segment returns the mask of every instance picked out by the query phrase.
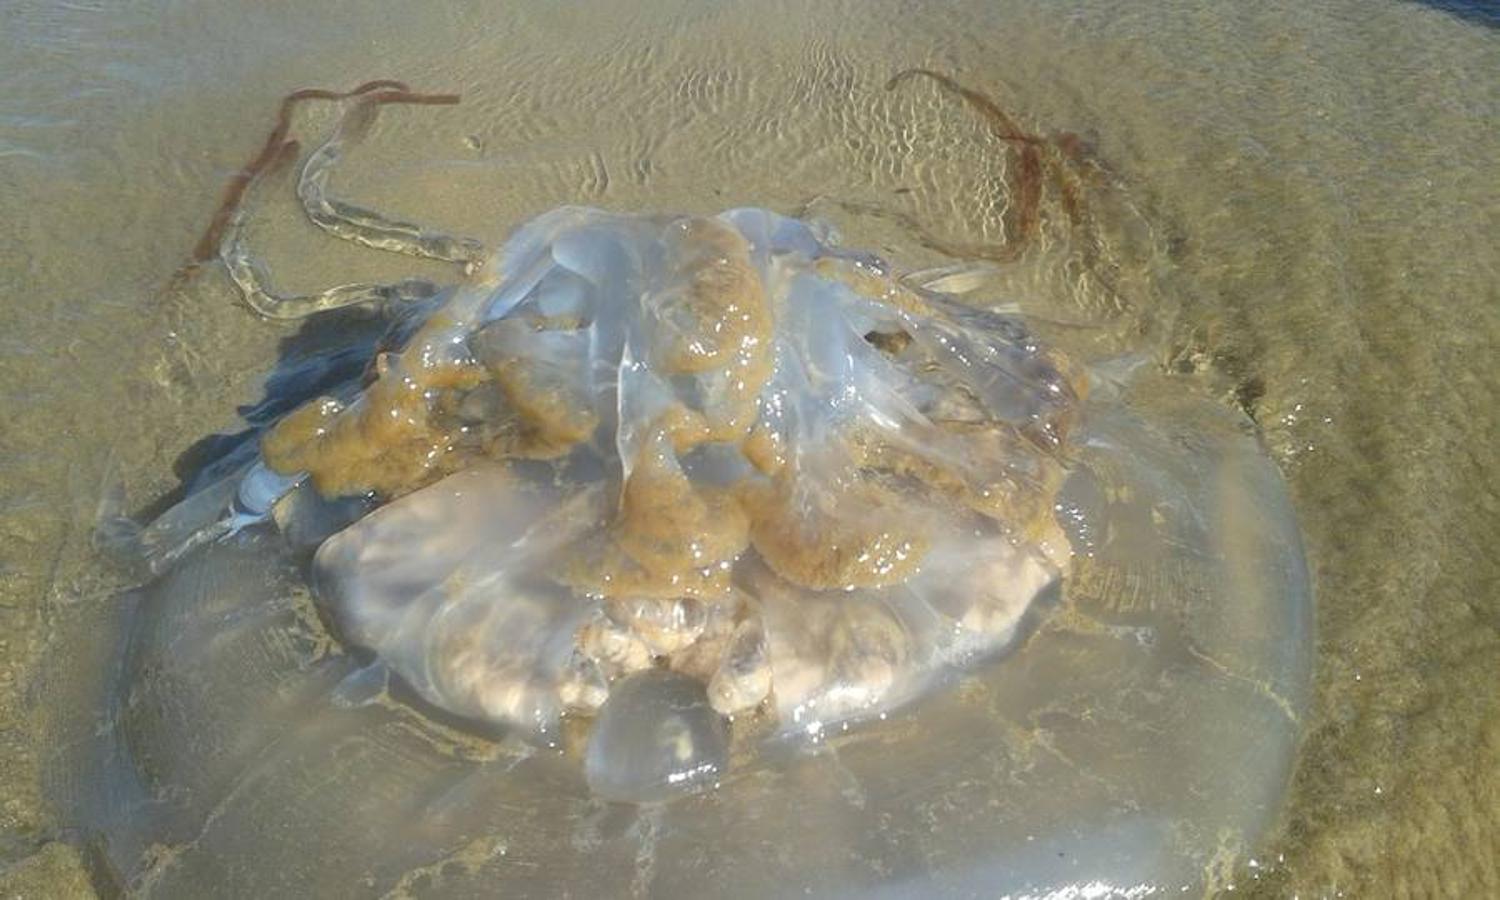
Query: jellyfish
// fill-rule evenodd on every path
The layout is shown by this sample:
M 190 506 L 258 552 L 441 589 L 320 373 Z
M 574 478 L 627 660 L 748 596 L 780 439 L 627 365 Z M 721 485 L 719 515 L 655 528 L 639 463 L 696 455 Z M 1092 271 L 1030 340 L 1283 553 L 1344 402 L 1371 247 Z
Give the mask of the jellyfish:
M 519 226 L 495 252 L 329 198 L 327 175 L 381 103 L 425 102 L 395 82 L 362 86 L 340 130 L 305 163 L 298 192 L 314 224 L 363 244 L 446 260 L 464 270 L 457 284 L 344 285 L 307 297 L 278 294 L 245 245 L 246 192 L 289 146 L 282 126 L 215 224 L 217 248 L 247 303 L 267 316 L 307 316 L 360 304 L 379 324 L 319 356 L 318 376 L 274 379 L 249 437 L 201 472 L 185 498 L 138 535 L 154 579 L 126 603 L 105 730 L 77 751 L 108 786 L 76 811 L 121 888 L 166 896 L 200 893 L 563 893 L 611 884 L 610 893 L 851 896 L 1136 891 L 1211 883 L 1270 823 L 1289 771 L 1308 680 L 1309 584 L 1285 488 L 1241 415 L 1204 399 L 1134 401 L 1132 373 L 1090 371 L 1048 345 L 1023 317 L 840 243 L 827 225 L 748 206 L 705 216 L 560 207 Z M 1035 176 L 1042 141 L 1007 126 Z M 1032 182 L 1023 225 L 1036 228 Z

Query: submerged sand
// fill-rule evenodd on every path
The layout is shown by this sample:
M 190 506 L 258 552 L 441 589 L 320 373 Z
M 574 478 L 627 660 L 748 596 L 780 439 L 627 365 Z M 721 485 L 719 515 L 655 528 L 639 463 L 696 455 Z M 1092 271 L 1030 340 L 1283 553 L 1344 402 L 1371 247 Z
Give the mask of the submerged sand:
M 216 269 L 172 285 L 229 176 L 263 140 L 279 97 L 301 86 L 344 88 L 380 76 L 464 96 L 458 107 L 386 114 L 340 175 L 342 196 L 494 241 L 511 225 L 559 203 L 708 212 L 743 203 L 827 215 L 855 245 L 878 247 L 914 266 L 943 262 L 899 225 L 916 219 L 948 240 L 994 239 L 1002 216 L 984 189 L 1005 149 L 932 92 L 894 99 L 881 89 L 893 71 L 919 64 L 962 75 L 1038 130 L 1079 132 L 1127 185 L 1161 255 L 1147 265 L 1128 317 L 1163 334 L 1158 364 L 1208 378 L 1253 413 L 1292 488 L 1317 583 L 1318 663 L 1313 713 L 1282 827 L 1266 847 L 1238 861 L 1236 893 L 1485 895 L 1500 883 L 1500 566 L 1490 548 L 1500 534 L 1496 345 L 1500 342 L 1500 127 L 1500 28 L 1456 4 L 1385 2 L 1136 5 L 1096 1 L 1070 6 L 978 3 L 923 11 L 892 3 L 643 6 L 441 13 L 402 3 L 289 13 L 252 4 L 173 5 L 147 10 L 17 3 L 0 13 L 0 297 L 8 323 L 0 347 L 0 733 L 0 890 L 37 896 L 79 891 L 87 848 L 52 811 L 68 780 L 42 787 L 64 703 L 87 677 L 55 666 L 122 582 L 90 544 L 99 505 L 123 484 L 126 508 L 140 512 L 175 486 L 173 462 L 203 435 L 234 426 L 233 407 L 259 396 L 259 377 L 288 329 L 249 317 Z M 354 277 L 452 276 L 448 270 L 309 237 L 289 201 L 268 201 L 258 242 L 285 284 L 307 289 Z M 313 109 L 302 124 L 313 134 L 329 120 Z M 861 204 L 900 216 L 852 213 Z

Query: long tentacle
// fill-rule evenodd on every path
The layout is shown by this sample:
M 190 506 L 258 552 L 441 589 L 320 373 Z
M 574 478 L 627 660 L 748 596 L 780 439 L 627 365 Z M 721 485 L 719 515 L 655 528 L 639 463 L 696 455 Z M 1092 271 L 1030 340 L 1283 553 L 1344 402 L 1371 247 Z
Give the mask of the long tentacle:
M 195 248 L 192 259 L 178 274 L 174 282 L 181 283 L 216 253 L 249 306 L 264 317 L 291 320 L 346 306 L 403 304 L 430 298 L 439 288 L 426 280 L 411 279 L 391 284 L 348 283 L 309 294 L 286 294 L 273 291 L 267 269 L 248 252 L 246 239 L 253 188 L 265 177 L 287 166 L 300 146 L 288 137 L 293 109 L 303 101 L 359 99 L 340 124 L 332 138 L 312 154 L 299 182 L 298 194 L 314 223 L 336 235 L 371 247 L 457 262 L 470 267 L 482 260 L 483 248 L 477 241 L 437 234 L 325 196 L 328 176 L 347 143 L 365 131 L 376 108 L 387 103 L 450 105 L 459 102 L 457 95 L 412 93 L 406 84 L 392 80 L 374 80 L 342 93 L 317 88 L 294 91 L 281 99 L 276 122 L 258 154 L 227 184 L 213 219 Z
M 482 243 L 470 238 L 452 236 L 386 217 L 380 213 L 328 196 L 328 179 L 348 146 L 359 139 L 371 124 L 379 107 L 388 103 L 447 105 L 459 102 L 457 95 L 433 95 L 415 94 L 405 90 L 388 90 L 363 96 L 347 113 L 330 138 L 308 157 L 298 182 L 297 192 L 306 213 L 314 224 L 335 236 L 372 248 L 458 263 L 470 269 L 482 262 L 486 252 Z
M 1118 282 L 1118 263 L 1111 258 L 1103 236 L 1089 209 L 1089 188 L 1116 180 L 1106 165 L 1092 155 L 1080 136 L 1067 131 L 1045 136 L 1028 133 L 988 96 L 944 74 L 924 68 L 910 68 L 897 73 L 886 82 L 886 90 L 893 90 L 907 82 L 923 77 L 933 81 L 945 92 L 955 96 L 981 116 L 994 136 L 1008 144 L 1013 156 L 1008 174 L 1011 204 L 1005 243 L 961 242 L 938 238 L 911 215 L 867 205 L 833 201 L 853 211 L 886 217 L 899 223 L 928 247 L 956 258 L 1003 263 L 1015 261 L 1036 241 L 1041 232 L 1040 209 L 1044 185 L 1049 182 L 1055 187 L 1060 207 L 1072 229 L 1072 239 L 1086 268 L 1111 306 L 1119 310 L 1130 306 Z
M 225 188 L 213 218 L 194 249 L 190 263 L 201 263 L 210 260 L 218 253 L 224 231 L 253 180 L 263 171 L 277 162 L 285 150 L 293 109 L 303 101 L 312 99 L 329 100 L 341 100 L 379 90 L 408 91 L 407 86 L 402 82 L 390 80 L 375 80 L 360 85 L 348 92 L 337 92 L 314 88 L 297 90 L 285 96 L 280 103 L 276 122 L 261 149 L 234 177 Z
M 1039 144 L 1044 142 L 1042 138 L 1027 133 L 992 100 L 984 94 L 963 85 L 946 75 L 924 68 L 910 68 L 897 73 L 888 80 L 884 88 L 889 92 L 907 81 L 920 77 L 925 77 L 934 81 L 944 89 L 958 96 L 981 113 L 990 124 L 997 137 L 1008 142 Z
M 440 289 L 428 281 L 411 279 L 392 284 L 354 283 L 339 285 L 311 294 L 283 294 L 272 291 L 268 272 L 249 252 L 246 246 L 246 233 L 252 207 L 250 201 L 255 185 L 265 177 L 284 168 L 295 156 L 298 146 L 295 141 L 287 141 L 271 161 L 261 167 L 246 183 L 235 206 L 224 225 L 218 253 L 232 280 L 249 306 L 262 316 L 275 319 L 300 319 L 320 312 L 356 305 L 404 304 L 430 298 Z
M 979 244 L 956 246 L 964 255 L 1002 262 L 1014 261 L 1040 231 L 1040 210 L 1044 177 L 1044 159 L 1051 163 L 1051 143 L 1044 138 L 1027 133 L 989 97 L 959 83 L 950 77 L 928 69 L 914 68 L 897 73 L 884 85 L 888 91 L 918 77 L 924 77 L 934 81 L 944 90 L 957 96 L 982 116 L 995 136 L 1010 145 L 1016 156 L 1012 188 L 1015 199 L 1015 211 L 1010 242 L 1002 246 Z M 1076 219 L 1080 200 L 1071 182 L 1063 182 L 1057 164 L 1045 165 L 1063 191 L 1065 208 L 1069 216 Z M 938 243 L 924 238 L 930 246 Z

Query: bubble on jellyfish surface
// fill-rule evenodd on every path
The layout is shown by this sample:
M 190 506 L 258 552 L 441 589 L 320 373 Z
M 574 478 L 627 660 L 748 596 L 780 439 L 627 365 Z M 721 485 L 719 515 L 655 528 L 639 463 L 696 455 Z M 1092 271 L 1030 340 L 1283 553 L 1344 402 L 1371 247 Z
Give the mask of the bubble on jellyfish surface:
M 632 214 L 563 206 L 519 226 L 494 255 L 329 200 L 318 191 L 341 146 L 337 137 L 310 158 L 300 185 L 309 211 L 371 243 L 384 232 L 472 264 L 453 288 L 346 286 L 315 298 L 278 298 L 243 252 L 241 212 L 226 219 L 219 246 L 237 284 L 261 311 L 308 312 L 376 296 L 375 323 L 272 377 L 248 437 L 202 468 L 182 500 L 138 535 L 153 577 L 123 599 L 102 725 L 83 748 L 71 813 L 100 868 L 124 890 L 155 896 L 284 895 L 554 896 L 585 892 L 752 896 L 1135 896 L 1208 884 L 1269 827 L 1289 775 L 1309 677 L 1311 593 L 1282 480 L 1239 411 L 1192 394 L 1136 405 L 1127 387 L 1052 350 L 1023 318 L 986 298 L 917 283 L 880 258 L 840 246 L 825 226 L 751 207 L 709 215 Z

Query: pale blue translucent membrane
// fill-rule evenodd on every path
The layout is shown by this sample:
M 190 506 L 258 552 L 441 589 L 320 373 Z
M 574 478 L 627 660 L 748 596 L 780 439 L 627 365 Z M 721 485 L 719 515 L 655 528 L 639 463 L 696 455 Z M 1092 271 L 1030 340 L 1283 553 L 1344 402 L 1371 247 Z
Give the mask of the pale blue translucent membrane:
M 499 665 L 519 665 L 537 691 L 517 701 L 538 721 L 557 722 L 555 678 L 570 662 L 562 636 L 586 611 L 520 570 L 592 526 L 606 497 L 534 483 L 495 516 L 479 505 L 392 504 L 346 530 L 379 526 L 380 541 L 330 540 L 319 560 L 326 578 L 333 555 L 362 553 L 366 573 L 331 611 L 309 602 L 306 551 L 328 532 L 329 507 L 301 486 L 282 485 L 296 514 L 208 540 L 174 558 L 155 582 L 121 600 L 117 671 L 96 738 L 75 749 L 87 782 L 70 801 L 100 860 L 124 885 L 157 896 L 371 894 L 407 887 L 424 896 L 614 895 L 642 883 L 656 896 L 845 896 L 1020 895 L 1196 886 L 1250 848 L 1278 808 L 1302 719 L 1309 673 L 1311 595 L 1297 530 L 1280 477 L 1243 418 L 1213 403 L 1153 389 L 1096 388 L 1071 439 L 1076 458 L 1055 510 L 1076 554 L 1059 586 L 1028 585 L 1001 655 L 913 656 L 911 688 L 818 720 L 816 729 L 775 728 L 729 751 L 721 721 L 682 677 L 647 672 L 616 682 L 583 761 L 537 742 L 464 735 L 432 664 L 433 635 L 492 633 Z M 466 580 L 516 599 L 506 607 L 419 599 L 474 556 L 474 541 L 502 548 L 499 564 Z M 1014 392 L 988 380 L 989 408 L 1024 417 L 1045 393 L 1020 369 Z M 235 489 L 220 500 L 173 514 L 173 535 L 234 512 Z M 787 398 L 817 412 L 808 428 L 838 428 L 834 404 L 810 388 Z M 817 238 L 765 216 L 760 246 Z M 796 644 L 795 601 L 765 619 L 768 632 Z M 615 803 L 611 798 L 653 799 L 676 777 L 704 787 L 664 803 Z M 550 242 L 535 226 L 510 245 L 518 260 Z M 322 618 L 330 613 L 360 654 L 333 642 Z M 972 554 L 949 548 L 950 567 L 961 572 Z M 263 480 L 239 493 L 263 504 Z M 524 303 L 501 288 L 485 302 Z M 294 519 L 319 522 L 301 533 L 286 527 Z M 515 734 L 521 715 L 497 717 Z M 399 674 L 389 694 L 382 665 Z M 545 536 L 525 526 L 548 520 Z

